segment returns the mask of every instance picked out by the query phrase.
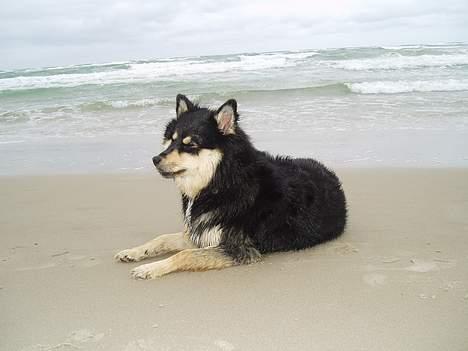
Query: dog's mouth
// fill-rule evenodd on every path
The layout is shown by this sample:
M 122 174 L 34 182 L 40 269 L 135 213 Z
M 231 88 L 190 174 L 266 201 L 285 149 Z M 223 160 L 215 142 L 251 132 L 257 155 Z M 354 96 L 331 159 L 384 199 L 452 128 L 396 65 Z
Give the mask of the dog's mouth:
M 158 168 L 159 173 L 165 178 L 174 178 L 179 175 L 183 174 L 186 170 L 182 169 L 183 170 L 173 171 L 167 171 L 159 169 Z

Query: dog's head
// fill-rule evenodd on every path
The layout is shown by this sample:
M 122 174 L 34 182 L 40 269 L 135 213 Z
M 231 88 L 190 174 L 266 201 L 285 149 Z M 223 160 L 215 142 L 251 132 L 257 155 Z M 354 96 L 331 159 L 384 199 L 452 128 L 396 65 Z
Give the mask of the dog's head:
M 223 156 L 220 146 L 223 142 L 223 138 L 236 133 L 238 117 L 236 101 L 232 99 L 223 104 L 218 110 L 212 110 L 193 104 L 186 96 L 178 94 L 176 100 L 176 118 L 170 121 L 165 130 L 163 142 L 164 151 L 153 158 L 153 163 L 161 174 L 167 178 L 174 178 L 181 191 L 189 197 L 195 197 L 202 189 L 208 185 L 215 173 L 217 167 Z

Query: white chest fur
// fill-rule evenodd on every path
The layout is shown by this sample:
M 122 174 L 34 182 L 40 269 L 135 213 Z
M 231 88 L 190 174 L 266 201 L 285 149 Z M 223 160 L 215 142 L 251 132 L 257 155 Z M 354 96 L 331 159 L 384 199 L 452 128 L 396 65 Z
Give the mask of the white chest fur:
M 220 242 L 222 235 L 222 229 L 218 225 L 204 229 L 203 232 L 197 229 L 201 227 L 205 227 L 205 223 L 209 221 L 210 217 L 210 214 L 204 214 L 198 218 L 192 224 L 191 213 L 193 200 L 189 200 L 185 213 L 185 220 L 189 229 L 190 233 L 190 238 L 194 244 L 198 247 L 202 248 L 207 247 L 218 246 Z
M 191 213 L 193 202 L 194 201 L 190 199 L 187 204 L 187 205 L 185 213 L 185 221 L 188 227 L 189 226 L 191 225 Z

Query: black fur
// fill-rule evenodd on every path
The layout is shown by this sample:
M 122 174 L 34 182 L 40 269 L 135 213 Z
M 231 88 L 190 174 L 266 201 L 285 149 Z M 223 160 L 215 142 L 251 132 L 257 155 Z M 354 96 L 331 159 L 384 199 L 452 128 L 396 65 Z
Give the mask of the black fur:
M 209 185 L 201 191 L 193 201 L 191 208 L 190 226 L 195 236 L 212 227 L 219 226 L 223 232 L 220 247 L 239 264 L 257 260 L 261 253 L 303 249 L 336 238 L 345 230 L 347 213 L 345 196 L 339 180 L 335 174 L 320 163 L 312 159 L 296 159 L 288 157 L 274 157 L 265 152 L 256 150 L 245 133 L 238 125 L 237 105 L 235 100 L 228 100 L 234 110 L 235 126 L 234 134 L 225 135 L 219 130 L 215 117 L 218 112 L 189 103 L 190 109 L 168 124 L 164 137 L 169 140 L 176 129 L 181 139 L 186 135 L 195 135 L 197 148 L 186 146 L 177 141 L 172 142 L 170 148 L 179 148 L 180 152 L 198 153 L 201 148 L 218 149 L 222 152 L 223 157 Z M 186 212 L 189 199 L 183 194 L 182 198 L 184 214 Z M 197 224 L 197 220 L 205 213 L 210 213 L 210 218 Z M 180 94 L 177 100 L 188 99 Z

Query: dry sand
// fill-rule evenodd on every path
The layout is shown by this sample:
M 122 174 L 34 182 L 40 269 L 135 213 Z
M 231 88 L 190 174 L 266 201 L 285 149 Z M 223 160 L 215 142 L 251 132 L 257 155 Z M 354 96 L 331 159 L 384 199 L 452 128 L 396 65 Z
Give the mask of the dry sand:
M 138 264 L 115 263 L 111 257 L 116 251 L 139 244 L 161 233 L 178 231 L 181 227 L 179 201 L 174 185 L 154 175 L 0 177 L 0 350 L 250 350 L 468 350 L 468 170 L 347 169 L 339 171 L 349 200 L 350 220 L 345 235 L 334 242 L 304 251 L 270 255 L 258 264 L 202 273 L 176 273 L 151 282 L 130 280 L 129 271 Z

